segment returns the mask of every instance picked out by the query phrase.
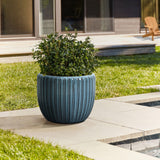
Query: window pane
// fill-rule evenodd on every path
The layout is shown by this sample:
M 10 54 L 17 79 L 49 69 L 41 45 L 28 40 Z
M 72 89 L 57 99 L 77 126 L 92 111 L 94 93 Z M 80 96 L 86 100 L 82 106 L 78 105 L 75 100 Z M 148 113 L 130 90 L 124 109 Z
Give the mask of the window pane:
M 156 12 L 156 0 L 141 0 L 141 27 L 144 27 L 145 23 L 144 21 L 145 17 L 150 16 L 156 17 L 157 19 Z
M 87 26 L 87 32 L 104 32 L 113 31 L 113 24 L 112 7 L 112 0 L 86 0 L 86 8 Z
M 70 31 L 75 31 L 73 30 L 82 31 L 84 30 L 84 0 L 63 0 L 61 1 L 62 5 L 62 31 L 65 31 L 66 29 Z
M 55 30 L 55 0 L 40 0 L 40 35 L 43 36 L 41 35 L 46 35 L 54 32 Z
M 1 0 L 1 31 L 2 35 L 6 35 L 27 34 L 33 34 L 33 1 L 31 0 Z

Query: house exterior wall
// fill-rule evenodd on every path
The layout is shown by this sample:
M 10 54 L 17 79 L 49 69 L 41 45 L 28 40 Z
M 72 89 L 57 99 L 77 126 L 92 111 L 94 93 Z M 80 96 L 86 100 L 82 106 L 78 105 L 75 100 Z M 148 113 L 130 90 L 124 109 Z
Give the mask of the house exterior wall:
M 114 0 L 113 9 L 114 17 L 115 33 L 118 34 L 130 34 L 139 33 L 140 29 L 140 25 L 141 11 L 141 1 L 139 0 Z
M 99 1 L 95 0 L 87 0 L 86 3 L 86 8 L 87 6 L 86 13 L 86 22 L 87 28 L 86 26 L 86 31 L 91 31 L 100 30 L 99 28 L 102 26 L 100 25 L 102 24 L 98 23 L 95 24 L 97 25 L 92 25 L 96 22 L 98 22 L 100 15 L 100 5 Z M 96 10 L 94 9 L 97 8 Z

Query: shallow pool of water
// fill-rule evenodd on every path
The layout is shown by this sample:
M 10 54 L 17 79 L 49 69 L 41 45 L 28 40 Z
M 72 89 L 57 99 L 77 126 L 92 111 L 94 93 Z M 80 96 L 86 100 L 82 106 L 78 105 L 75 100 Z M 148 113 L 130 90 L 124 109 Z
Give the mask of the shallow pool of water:
M 150 107 L 160 108 L 160 101 L 159 100 L 157 101 L 153 101 L 141 103 L 136 103 L 139 105 Z
M 152 156 L 159 158 L 160 158 L 160 134 L 154 134 L 156 135 L 151 135 L 137 138 L 135 139 L 131 139 L 117 142 L 113 143 L 110 144 L 123 148 L 134 151 L 138 152 Z
M 158 146 L 157 148 L 147 149 L 143 151 L 140 151 L 140 153 L 142 153 L 152 156 L 159 158 L 160 158 L 160 148 Z

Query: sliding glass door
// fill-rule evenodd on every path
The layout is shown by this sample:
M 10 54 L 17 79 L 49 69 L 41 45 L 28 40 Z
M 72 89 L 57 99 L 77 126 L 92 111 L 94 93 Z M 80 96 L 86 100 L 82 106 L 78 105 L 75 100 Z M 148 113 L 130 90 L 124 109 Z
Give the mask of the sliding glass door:
M 71 31 L 78 30 L 76 31 L 91 32 L 109 32 L 113 31 L 113 23 L 112 4 L 112 0 L 61 0 L 61 9 L 62 19 L 61 23 L 62 25 L 61 30 L 64 31 L 67 29 L 67 30 Z
M 89 32 L 109 32 L 113 31 L 113 22 L 112 5 L 112 0 L 86 0 L 86 31 Z
M 32 35 L 33 33 L 33 0 L 0 0 L 1 14 L 0 18 L 1 26 L 1 35 L 15 35 L 28 34 Z

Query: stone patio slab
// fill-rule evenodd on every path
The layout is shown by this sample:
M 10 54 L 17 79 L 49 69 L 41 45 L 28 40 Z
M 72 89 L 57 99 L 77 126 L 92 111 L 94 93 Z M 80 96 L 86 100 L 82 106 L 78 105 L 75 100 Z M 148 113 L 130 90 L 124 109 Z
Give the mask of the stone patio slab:
M 158 158 L 152 157 L 147 155 L 132 151 L 121 148 L 114 146 L 99 142 L 95 141 L 93 142 L 88 142 L 76 145 L 69 146 L 68 148 L 70 149 L 77 150 L 78 152 L 83 154 L 94 159 L 99 160 L 158 160 Z
M 11 63 L 17 63 L 22 62 L 20 63 L 27 62 L 31 62 L 35 61 L 32 57 L 31 55 L 23 56 L 19 55 L 21 56 L 13 56 L 15 57 L 10 56 L 4 57 L 0 57 L 0 64 Z
M 96 101 L 93 111 L 90 116 L 91 119 L 95 119 L 101 121 L 116 125 L 137 130 L 141 130 L 145 136 L 146 135 L 155 134 L 160 133 L 160 109 L 155 108 L 153 107 L 151 108 L 143 106 L 132 104 L 120 102 L 111 101 L 107 100 L 99 100 L 101 101 Z M 108 140 L 107 138 L 107 142 L 110 142 L 109 138 Z
M 39 116 L 38 114 L 34 115 L 25 115 L 21 116 L 18 114 L 17 116 L 13 115 L 9 117 L 0 117 L 0 128 L 14 130 L 14 132 L 22 135 L 31 137 L 42 138 L 46 140 L 46 141 L 55 142 L 56 144 L 65 145 L 77 144 L 82 142 L 91 141 L 95 141 L 99 139 L 105 139 L 106 137 L 110 138 L 115 137 L 124 137 L 125 139 L 124 135 L 130 136 L 134 135 L 139 136 L 143 136 L 143 134 L 138 130 L 136 130 L 111 124 L 108 124 L 108 123 L 90 119 L 87 120 L 83 123 L 76 124 L 70 125 L 57 124 L 49 122 L 43 118 L 43 117 L 40 112 Z
M 134 103 L 139 103 L 144 102 L 155 101 L 160 100 L 160 92 L 155 92 L 153 93 L 141 94 L 137 95 L 123 96 L 122 97 L 108 98 L 107 100 L 115 101 L 119 102 Z
M 40 109 L 38 108 L 28 108 L 30 109 L 25 109 L 13 111 L 10 111 L 0 112 L 0 118 L 3 117 L 11 117 L 26 116 L 37 115 L 41 115 Z

